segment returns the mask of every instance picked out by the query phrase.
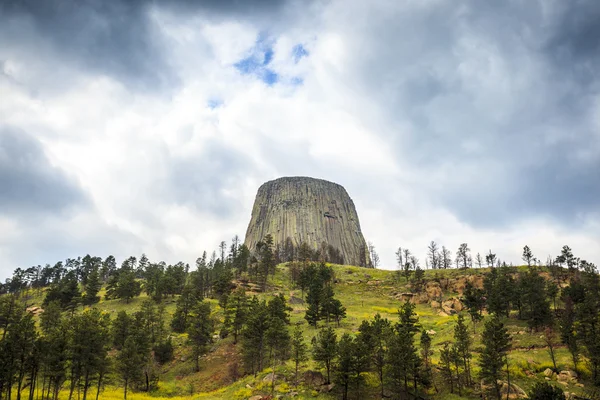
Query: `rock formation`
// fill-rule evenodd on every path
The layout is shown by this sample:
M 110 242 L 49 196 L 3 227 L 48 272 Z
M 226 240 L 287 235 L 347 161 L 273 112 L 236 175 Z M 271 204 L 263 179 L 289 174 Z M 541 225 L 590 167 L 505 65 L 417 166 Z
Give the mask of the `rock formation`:
M 297 249 L 301 243 L 306 243 L 314 250 L 319 249 L 324 242 L 341 252 L 345 264 L 367 266 L 369 262 L 367 247 L 361 231 L 358 216 L 352 200 L 342 186 L 328 181 L 305 177 L 285 177 L 264 183 L 258 190 L 252 212 L 251 220 L 246 232 L 245 243 L 251 251 L 255 250 L 257 242 L 261 241 L 267 234 L 271 234 L 276 246 L 283 247 L 288 237 Z

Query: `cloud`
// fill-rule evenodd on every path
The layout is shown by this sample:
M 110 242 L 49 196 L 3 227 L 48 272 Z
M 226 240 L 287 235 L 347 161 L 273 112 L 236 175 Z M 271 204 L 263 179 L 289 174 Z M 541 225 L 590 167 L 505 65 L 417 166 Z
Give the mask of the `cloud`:
M 41 213 L 60 214 L 78 206 L 87 206 L 88 199 L 76 181 L 59 168 L 52 165 L 44 152 L 43 145 L 33 137 L 18 129 L 0 125 L 0 186 L 2 190 L 0 194 L 0 207 L 4 213 L 16 214 L 29 213 L 37 214 Z
M 233 18 L 255 21 L 278 20 L 274 16 L 285 11 L 287 5 L 293 2 L 278 0 L 239 1 L 235 0 L 194 2 L 187 0 L 165 1 L 138 0 L 132 1 L 119 0 L 108 2 L 97 0 L 82 2 L 73 0 L 59 1 L 7 0 L 0 3 L 0 14 L 4 27 L 0 29 L 4 38 L 0 43 L 7 47 L 26 48 L 29 52 L 41 51 L 48 54 L 48 48 L 60 56 L 60 63 L 74 63 L 78 67 L 97 74 L 103 74 L 114 77 L 126 85 L 135 89 L 157 93 L 168 93 L 182 84 L 177 72 L 166 57 L 167 45 L 152 15 L 159 12 L 175 13 L 176 18 L 184 19 L 199 15 L 218 20 Z M 265 79 L 277 80 L 271 70 Z
M 0 104 L 0 119 L 11 126 L 10 152 L 2 155 L 0 174 L 18 189 L 0 197 L 9 207 L 0 212 L 0 259 L 9 266 L 112 249 L 121 257 L 147 252 L 153 259 L 193 262 L 203 249 L 211 250 L 222 240 L 245 232 L 256 190 L 263 182 L 285 175 L 307 175 L 338 182 L 346 188 L 356 204 L 364 234 L 378 247 L 385 267 L 393 267 L 396 247 L 408 247 L 423 260 L 427 243 L 434 239 L 452 249 L 467 241 L 475 253 L 493 249 L 503 260 L 518 262 L 523 244 L 529 244 L 541 259 L 568 243 L 580 257 L 597 260 L 600 256 L 594 243 L 600 236 L 600 211 L 596 200 L 600 192 L 600 100 L 597 19 L 600 7 L 594 0 L 579 0 L 576 7 L 553 0 L 500 3 L 440 0 L 392 2 L 328 1 L 126 1 L 77 3 L 68 1 L 4 1 L 0 7 Z M 30 211 L 43 217 L 34 231 L 25 229 Z M 13 199 L 13 193 L 46 193 L 32 201 Z M 32 237 L 30 248 L 21 244 Z
M 253 173 L 253 164 L 245 155 L 226 143 L 215 139 L 209 139 L 203 145 L 202 150 L 192 156 L 174 157 L 170 159 L 165 180 L 158 185 L 168 200 L 180 205 L 188 206 L 200 212 L 207 212 L 225 220 L 229 218 L 244 207 L 236 194 L 237 185 L 246 176 Z

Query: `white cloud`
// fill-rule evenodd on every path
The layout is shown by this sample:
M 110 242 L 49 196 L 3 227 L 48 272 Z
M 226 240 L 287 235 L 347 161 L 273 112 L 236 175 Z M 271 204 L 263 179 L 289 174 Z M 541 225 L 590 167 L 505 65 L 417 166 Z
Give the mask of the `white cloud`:
M 558 108 L 550 96 L 564 93 L 565 86 L 551 86 L 549 62 L 510 33 L 507 40 L 492 26 L 490 36 L 478 36 L 484 29 L 475 10 L 439 0 L 432 2 L 384 2 L 368 7 L 359 2 L 332 2 L 310 7 L 306 13 L 273 28 L 239 18 L 217 19 L 152 8 L 150 21 L 156 33 L 147 40 L 157 40 L 163 52 L 158 68 L 172 68 L 178 79 L 167 91 L 142 91 L 119 76 L 61 61 L 60 48 L 35 59 L 32 43 L 15 44 L 0 57 L 4 61 L 0 78 L 0 121 L 39 137 L 52 164 L 73 175 L 92 200 L 92 207 L 65 218 L 53 218 L 34 227 L 24 226 L 18 218 L 0 214 L 3 225 L 21 228 L 3 230 L 0 240 L 4 276 L 14 267 L 91 253 L 114 252 L 117 257 L 146 253 L 153 259 L 193 262 L 204 249 L 211 251 L 221 241 L 245 233 L 255 192 L 262 182 L 283 175 L 309 175 L 342 183 L 355 201 L 365 236 L 378 247 L 385 268 L 394 267 L 394 249 L 407 246 L 423 259 L 428 241 L 435 240 L 454 251 L 461 242 L 468 242 L 473 252 L 485 253 L 490 247 L 508 262 L 519 262 L 522 245 L 529 244 L 538 255 L 554 254 L 567 242 L 578 255 L 597 261 L 600 255 L 593 245 L 599 234 L 597 214 L 581 210 L 590 223 L 577 227 L 538 215 L 527 207 L 507 223 L 475 223 L 463 214 L 512 212 L 522 204 L 502 194 L 520 190 L 515 175 L 524 164 L 510 164 L 505 137 L 511 129 L 547 139 L 539 133 L 555 130 L 561 139 L 561 126 L 535 119 Z M 233 65 L 252 51 L 259 35 L 267 34 L 273 42 L 274 58 L 269 65 L 279 76 L 279 82 L 269 87 L 254 74 L 241 75 Z M 309 55 L 294 63 L 292 48 L 301 43 Z M 476 206 L 474 210 L 457 194 L 466 190 Z M 42 247 L 16 245 L 31 237 Z M 598 160 L 598 151 L 587 152 L 589 166 Z M 598 112 L 589 128 L 598 137 Z M 55 78 L 47 73 L 56 64 L 62 72 Z M 62 90 L 46 82 L 60 78 Z M 515 139 L 518 147 L 532 145 Z M 293 78 L 302 78 L 302 85 L 293 84 Z

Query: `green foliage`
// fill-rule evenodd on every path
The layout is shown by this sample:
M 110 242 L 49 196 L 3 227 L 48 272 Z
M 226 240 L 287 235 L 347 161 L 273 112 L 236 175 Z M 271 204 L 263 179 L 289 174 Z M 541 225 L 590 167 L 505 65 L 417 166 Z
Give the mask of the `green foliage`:
M 294 362 L 295 366 L 295 382 L 298 383 L 298 375 L 299 365 L 304 362 L 308 360 L 308 352 L 306 343 L 305 343 L 302 331 L 300 327 L 296 326 L 291 338 L 291 346 L 292 352 L 291 357 Z
M 174 353 L 174 349 L 171 338 L 169 338 L 165 341 L 161 342 L 154 346 L 153 350 L 154 352 L 154 356 L 158 363 L 164 364 L 172 360 Z
M 531 400 L 565 400 L 566 398 L 563 390 L 546 382 L 542 382 L 535 385 L 528 394 L 528 398 Z
M 474 287 L 471 282 L 467 282 L 465 286 L 461 300 L 464 305 L 467 309 L 472 321 L 475 322 L 482 320 L 482 313 L 485 303 L 484 291 L 480 289 Z
M 316 362 L 325 367 L 327 379 L 325 383 L 330 383 L 331 379 L 331 370 L 334 362 L 337 356 L 337 336 L 332 327 L 325 327 L 318 332 L 317 336 L 313 338 L 312 344 L 313 358 Z
M 498 400 L 500 400 L 500 388 L 498 383 L 503 373 L 503 368 L 506 363 L 506 356 L 511 344 L 511 339 L 506 328 L 497 315 L 485 322 L 485 326 L 482 339 L 484 347 L 479 361 L 479 365 L 481 369 L 480 374 L 481 378 L 493 384 Z
M 207 347 L 212 341 L 212 336 L 214 329 L 214 321 L 211 317 L 211 313 L 210 304 L 204 302 L 200 302 L 195 305 L 191 311 L 186 332 L 188 333 L 188 339 L 192 347 L 192 356 L 195 362 L 196 371 L 200 371 L 199 362 L 199 357 L 207 352 Z

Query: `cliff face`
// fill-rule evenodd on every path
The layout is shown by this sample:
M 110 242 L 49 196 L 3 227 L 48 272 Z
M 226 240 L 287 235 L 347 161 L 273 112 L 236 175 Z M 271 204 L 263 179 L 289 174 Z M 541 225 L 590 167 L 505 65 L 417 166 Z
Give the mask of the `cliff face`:
M 346 264 L 363 265 L 368 262 L 366 243 L 361 231 L 358 216 L 352 200 L 342 186 L 328 181 L 305 177 L 285 177 L 264 183 L 258 190 L 252 212 L 251 219 L 245 237 L 245 243 L 251 251 L 255 250 L 256 244 L 268 234 L 273 236 L 274 244 L 283 246 L 286 238 L 290 237 L 296 249 L 303 241 L 316 251 L 323 241 L 340 251 Z

